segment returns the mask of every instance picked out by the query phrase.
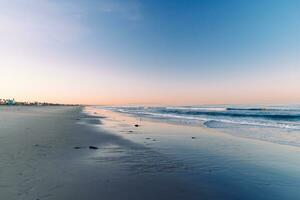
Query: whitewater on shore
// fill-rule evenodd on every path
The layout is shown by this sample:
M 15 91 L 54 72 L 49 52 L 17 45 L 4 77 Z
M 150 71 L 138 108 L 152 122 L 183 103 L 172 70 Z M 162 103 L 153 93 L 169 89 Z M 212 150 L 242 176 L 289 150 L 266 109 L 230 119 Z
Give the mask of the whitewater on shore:
M 247 106 L 225 105 L 213 106 L 192 106 L 170 107 L 155 107 L 133 106 L 101 107 L 102 108 L 117 112 L 128 114 L 137 117 L 162 120 L 166 122 L 171 122 L 181 124 L 197 125 L 219 130 L 235 136 L 250 138 L 288 145 L 295 146 L 300 146 L 300 106 L 284 105 L 279 106 L 257 105 Z

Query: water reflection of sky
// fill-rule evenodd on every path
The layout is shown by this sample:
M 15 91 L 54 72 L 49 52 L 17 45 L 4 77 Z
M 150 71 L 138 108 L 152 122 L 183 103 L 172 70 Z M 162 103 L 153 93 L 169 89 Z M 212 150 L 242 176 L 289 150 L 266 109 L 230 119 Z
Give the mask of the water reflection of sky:
M 157 152 L 178 163 L 182 163 L 187 166 L 187 170 L 177 174 L 189 183 L 201 186 L 204 182 L 226 196 L 247 199 L 296 199 L 300 196 L 300 192 L 296 189 L 300 186 L 300 149 L 297 147 L 288 146 L 250 139 L 231 136 L 217 131 L 201 127 L 171 124 L 152 121 L 136 118 L 122 114 L 104 110 L 89 111 L 92 113 L 97 112 L 97 115 L 103 115 L 107 117 L 103 121 L 102 127 L 136 143 L 141 144 Z M 134 124 L 139 124 L 139 127 L 135 127 Z

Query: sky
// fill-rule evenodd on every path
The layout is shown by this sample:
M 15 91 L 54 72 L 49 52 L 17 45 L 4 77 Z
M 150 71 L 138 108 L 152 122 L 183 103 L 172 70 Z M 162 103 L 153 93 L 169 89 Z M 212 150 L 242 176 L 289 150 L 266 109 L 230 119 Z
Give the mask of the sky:
M 300 1 L 296 0 L 191 0 L 187 1 L 171 0 L 88 0 L 0 0 L 0 98 L 14 98 L 19 101 L 42 101 L 62 103 L 72 103 L 106 105 L 129 104 L 178 105 L 227 104 L 300 104 Z

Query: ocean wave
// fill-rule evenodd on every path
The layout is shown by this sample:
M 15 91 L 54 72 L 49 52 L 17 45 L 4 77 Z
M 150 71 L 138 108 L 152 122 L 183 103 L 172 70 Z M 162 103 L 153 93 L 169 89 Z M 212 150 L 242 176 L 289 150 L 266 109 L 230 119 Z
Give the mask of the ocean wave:
M 187 107 L 144 107 L 140 106 L 138 107 L 112 107 L 109 109 L 119 112 L 135 115 L 141 117 L 146 117 L 171 120 L 186 120 L 187 122 L 196 121 L 200 121 L 207 124 L 212 121 L 222 123 L 254 126 L 267 127 L 281 128 L 288 129 L 300 129 L 300 111 L 299 107 L 294 108 L 286 107 L 277 108 L 271 107 L 228 107 Z
M 218 112 L 212 111 L 206 111 L 192 110 L 186 109 L 188 110 L 174 109 L 162 109 L 158 111 L 160 112 L 165 113 L 170 113 L 182 115 L 199 115 L 228 117 L 241 118 L 259 118 L 275 120 L 295 121 L 300 120 L 300 113 L 295 113 L 278 111 L 278 112 L 273 111 L 259 110 L 251 110 L 247 109 L 245 113 L 245 110 L 242 110 L 243 112 L 236 112 L 241 110 L 225 111 L 216 111 Z M 251 111 L 257 111 L 255 112 L 249 112 Z
M 198 111 L 196 110 L 205 111 L 226 111 L 227 109 L 228 108 L 220 107 L 163 107 L 163 109 L 168 109 L 173 110 L 171 109 L 182 110 L 189 110 L 196 111 L 194 110 Z
M 217 120 L 213 119 L 215 120 L 209 120 L 204 123 L 203 123 L 206 127 L 213 128 L 218 128 L 218 125 L 221 125 L 221 123 L 230 124 L 240 125 L 255 126 L 261 127 L 278 128 L 285 129 L 300 130 L 300 124 L 293 124 L 277 123 L 267 122 L 263 122 L 255 121 L 257 122 L 251 121 L 238 121 L 219 119 L 221 120 Z M 217 127 L 216 125 L 217 123 Z M 214 125 L 211 125 L 212 124 Z
M 225 109 L 227 110 L 231 111 L 229 110 L 236 111 L 269 111 L 274 110 L 276 109 L 262 108 L 233 108 L 229 107 Z

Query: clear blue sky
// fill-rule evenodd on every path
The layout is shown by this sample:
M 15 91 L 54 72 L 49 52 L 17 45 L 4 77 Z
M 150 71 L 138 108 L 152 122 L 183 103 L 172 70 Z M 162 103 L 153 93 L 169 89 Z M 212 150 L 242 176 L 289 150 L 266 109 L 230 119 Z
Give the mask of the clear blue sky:
M 88 1 L 70 0 L 43 1 L 35 0 L 23 1 L 19 0 L 5 1 L 0 0 L 0 37 L 1 47 L 0 66 L 5 69 L 0 78 L 9 82 L 15 82 L 10 89 L 0 88 L 4 96 L 14 96 L 20 99 L 35 99 L 52 101 L 106 104 L 150 103 L 157 104 L 192 104 L 215 103 L 300 103 L 300 95 L 296 91 L 300 91 L 300 1 L 294 0 L 199 0 L 195 1 L 117 0 Z

